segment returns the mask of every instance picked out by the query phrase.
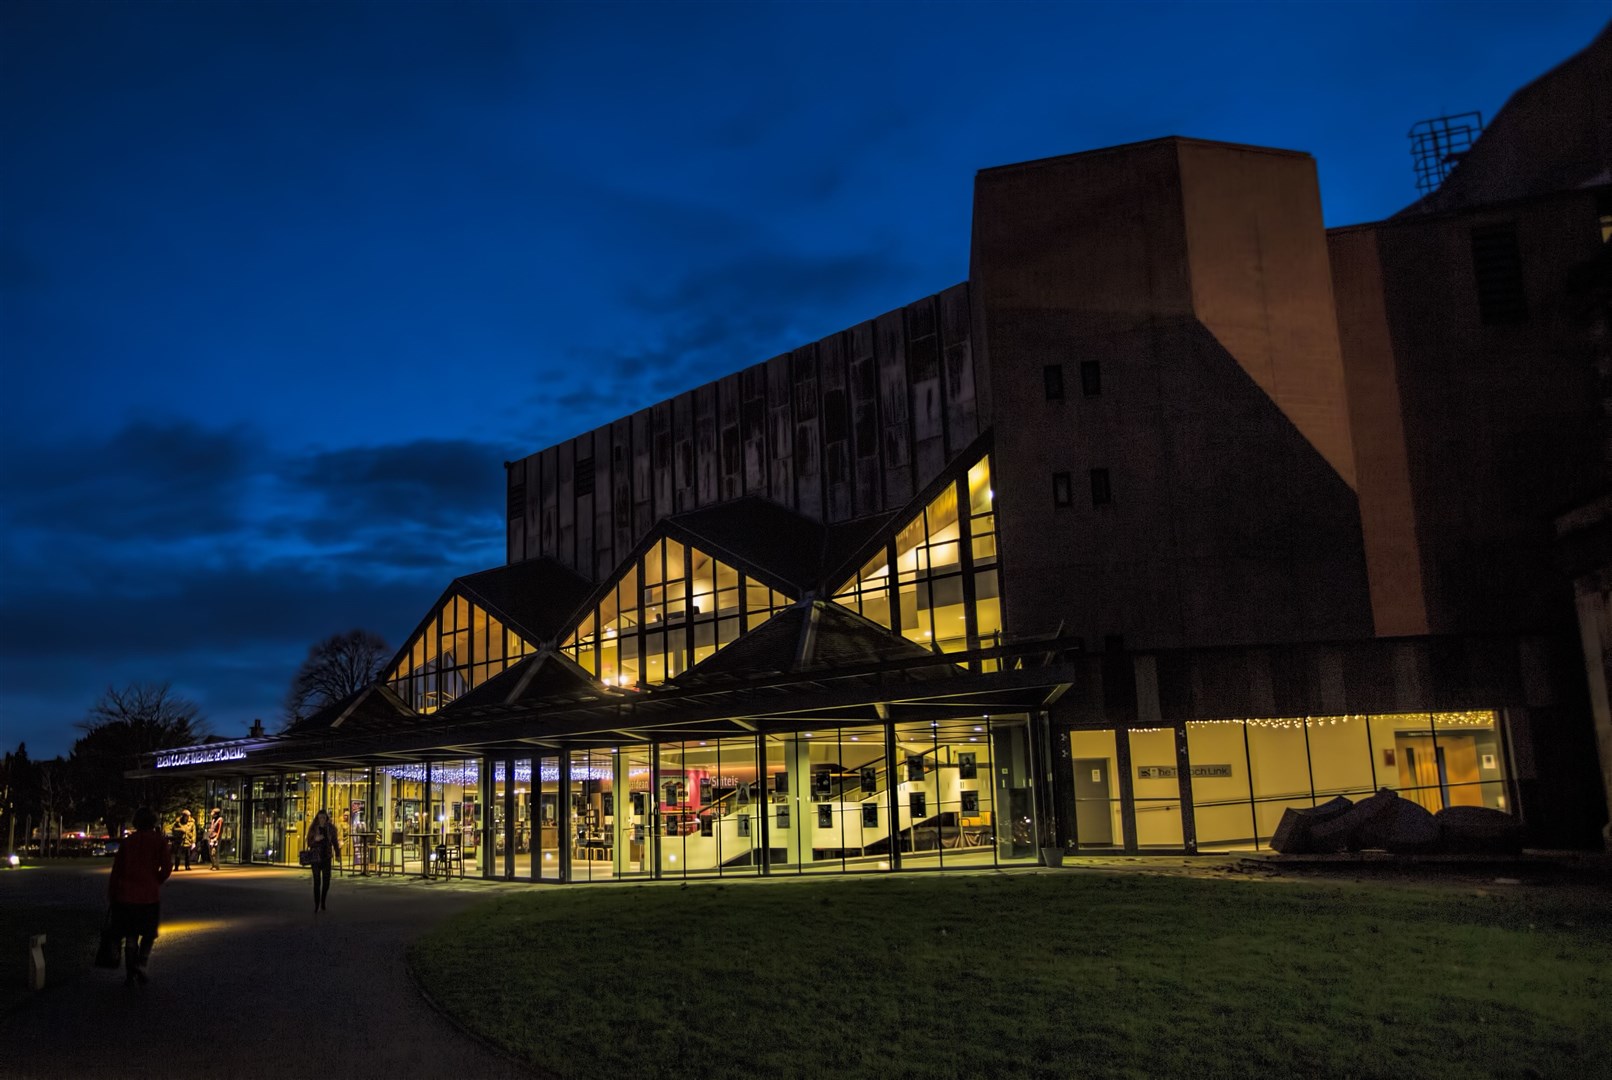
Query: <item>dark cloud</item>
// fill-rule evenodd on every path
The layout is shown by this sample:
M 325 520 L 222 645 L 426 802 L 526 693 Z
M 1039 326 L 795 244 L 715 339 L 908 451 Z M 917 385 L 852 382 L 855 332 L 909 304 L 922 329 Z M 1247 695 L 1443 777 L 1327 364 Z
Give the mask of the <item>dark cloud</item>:
M 503 562 L 502 471 L 498 448 L 469 440 L 424 439 L 401 444 L 275 454 L 268 452 L 251 431 L 178 424 L 133 424 L 96 444 L 35 444 L 25 451 L 30 468 L 8 467 L 0 483 L 11 526 L 0 535 L 0 558 L 9 569 L 0 590 L 0 678 L 7 687 L 6 726 L 39 732 L 64 731 L 109 683 L 169 680 L 230 726 L 275 713 L 285 686 L 311 641 L 359 625 L 399 645 L 452 578 Z
M 8 448 L 9 465 L 0 470 L 0 495 L 15 525 L 123 541 L 166 541 L 234 529 L 240 524 L 245 481 L 260 465 L 255 444 L 243 429 L 210 430 L 190 421 L 135 422 L 103 441 Z
M 317 496 L 343 521 L 381 521 L 402 520 L 439 527 L 452 525 L 502 503 L 503 491 L 502 461 L 511 456 L 505 448 L 471 440 L 426 438 L 398 445 L 353 447 L 316 452 L 291 466 L 296 484 L 306 493 Z
M 753 253 L 716 266 L 690 270 L 655 287 L 634 288 L 625 300 L 641 329 L 616 348 L 576 348 L 575 363 L 564 377 L 551 373 L 529 403 L 528 418 L 536 417 L 542 435 L 534 450 L 876 316 L 889 308 L 866 306 L 866 296 L 887 296 L 891 308 L 952 283 L 920 283 L 916 269 L 878 252 L 815 255 L 781 253 Z

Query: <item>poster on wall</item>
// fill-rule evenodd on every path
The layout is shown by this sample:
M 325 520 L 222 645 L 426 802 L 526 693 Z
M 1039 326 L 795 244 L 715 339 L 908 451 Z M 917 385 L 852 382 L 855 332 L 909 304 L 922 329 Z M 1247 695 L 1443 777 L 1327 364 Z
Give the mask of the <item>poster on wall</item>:
M 879 823 L 878 818 L 878 808 L 877 803 L 862 803 L 862 824 L 864 828 L 877 828 Z
M 964 814 L 977 815 L 979 811 L 979 793 L 975 791 L 964 791 L 960 792 L 961 800 L 961 809 Z
M 833 812 L 831 804 L 820 804 L 818 807 L 818 828 L 833 828 Z
M 781 830 L 786 830 L 790 828 L 790 816 L 788 804 L 777 804 L 776 809 L 775 826 Z
M 925 792 L 910 792 L 909 797 L 909 807 L 911 816 L 914 821 L 920 820 L 927 817 L 927 806 Z
M 860 787 L 863 792 L 872 793 L 876 790 L 877 782 L 877 768 L 871 765 L 860 768 Z
M 976 778 L 977 774 L 976 754 L 972 752 L 964 752 L 959 754 L 959 778 L 965 780 L 971 780 Z
M 924 764 L 921 755 L 907 755 L 907 766 L 908 782 L 922 781 L 924 774 Z
M 781 794 L 786 794 L 789 789 L 787 772 L 782 771 L 775 774 L 773 778 L 775 792 Z
M 737 817 L 737 836 L 747 838 L 751 835 L 750 820 L 750 814 L 739 814 Z
M 826 769 L 813 770 L 812 777 L 812 792 L 814 797 L 820 799 L 829 797 L 832 781 L 830 772 Z

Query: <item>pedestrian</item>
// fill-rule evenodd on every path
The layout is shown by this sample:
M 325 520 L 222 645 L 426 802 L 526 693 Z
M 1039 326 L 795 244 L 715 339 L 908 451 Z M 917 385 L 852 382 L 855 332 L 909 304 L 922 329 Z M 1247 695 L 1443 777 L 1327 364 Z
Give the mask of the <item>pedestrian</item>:
M 183 870 L 191 870 L 191 855 L 196 842 L 196 823 L 192 820 L 190 810 L 181 810 L 173 828 L 173 847 L 172 857 L 176 870 L 181 857 L 184 862 Z
M 221 808 L 217 807 L 212 809 L 211 819 L 207 828 L 206 835 L 209 849 L 210 869 L 215 870 L 220 869 L 219 858 L 223 832 L 223 817 Z
M 331 880 L 332 859 L 340 859 L 340 845 L 337 831 L 325 809 L 321 808 L 316 814 L 309 828 L 305 845 L 310 853 L 309 864 L 312 870 L 314 897 L 314 907 L 316 912 L 324 910 Z
M 108 886 L 113 933 L 122 941 L 126 970 L 125 985 L 146 984 L 145 968 L 159 927 L 159 888 L 174 870 L 168 843 L 158 829 L 158 817 L 149 807 L 140 807 L 133 816 L 134 831 L 124 838 L 114 858 Z

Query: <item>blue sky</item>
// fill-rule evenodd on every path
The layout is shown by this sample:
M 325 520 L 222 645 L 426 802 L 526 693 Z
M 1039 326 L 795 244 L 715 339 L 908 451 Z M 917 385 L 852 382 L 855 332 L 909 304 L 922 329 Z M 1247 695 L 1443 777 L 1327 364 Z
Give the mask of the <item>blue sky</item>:
M 0 357 L 0 746 L 26 740 L 34 757 L 66 752 L 86 709 L 109 683 L 164 680 L 197 702 L 220 734 L 240 734 L 255 715 L 274 725 L 292 672 L 313 640 L 360 625 L 399 645 L 451 577 L 503 561 L 501 463 L 966 278 L 972 173 L 993 165 L 1173 134 L 1309 150 L 1317 159 L 1328 225 L 1382 218 L 1415 199 L 1406 131 L 1417 119 L 1476 109 L 1491 117 L 1510 92 L 1588 43 L 1610 14 L 1605 3 L 861 4 L 9 4 L 0 10 Z

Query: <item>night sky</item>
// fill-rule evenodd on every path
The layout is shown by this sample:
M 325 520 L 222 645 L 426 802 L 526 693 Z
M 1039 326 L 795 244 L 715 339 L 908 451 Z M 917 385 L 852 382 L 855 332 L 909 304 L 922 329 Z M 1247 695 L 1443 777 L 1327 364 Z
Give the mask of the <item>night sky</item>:
M 1328 225 L 1383 218 L 1416 198 L 1406 132 L 1417 119 L 1475 109 L 1491 117 L 1510 92 L 1586 45 L 1608 17 L 1607 4 L 1533 3 L 655 5 L 7 3 L 0 14 L 0 613 L 0 745 L 44 757 L 68 751 L 86 710 L 109 683 L 166 682 L 198 703 L 218 734 L 239 735 L 256 715 L 277 728 L 287 682 L 313 640 L 360 625 L 399 645 L 452 577 L 503 562 L 503 462 L 967 278 L 971 176 L 979 168 L 1174 134 L 1307 150 L 1317 158 Z

